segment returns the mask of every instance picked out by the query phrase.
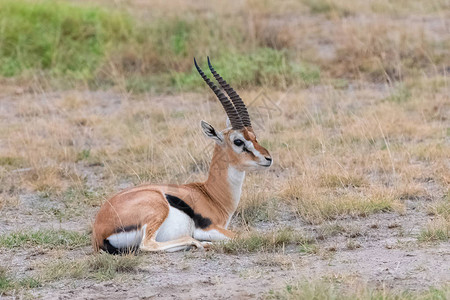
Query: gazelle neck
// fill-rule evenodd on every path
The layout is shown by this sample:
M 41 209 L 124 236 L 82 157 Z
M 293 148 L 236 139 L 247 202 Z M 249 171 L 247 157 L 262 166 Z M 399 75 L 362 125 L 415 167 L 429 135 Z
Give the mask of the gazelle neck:
M 204 185 L 212 200 L 218 202 L 223 208 L 228 216 L 226 226 L 227 226 L 231 217 L 236 210 L 240 200 L 243 182 L 245 177 L 245 171 L 238 170 L 229 163 L 227 154 L 223 152 L 222 148 L 216 144 L 210 167 L 209 176 Z

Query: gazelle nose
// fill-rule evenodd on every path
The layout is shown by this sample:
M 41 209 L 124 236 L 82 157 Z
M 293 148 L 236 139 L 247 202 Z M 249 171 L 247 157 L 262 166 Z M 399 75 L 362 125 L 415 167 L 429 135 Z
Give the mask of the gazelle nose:
M 272 162 L 272 158 L 270 157 L 265 157 L 265 158 L 267 161 Z

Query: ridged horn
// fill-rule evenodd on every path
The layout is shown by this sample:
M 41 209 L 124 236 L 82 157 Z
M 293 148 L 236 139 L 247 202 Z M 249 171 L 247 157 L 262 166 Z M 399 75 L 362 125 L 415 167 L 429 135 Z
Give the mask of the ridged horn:
M 212 66 L 208 55 L 207 59 L 209 68 L 214 77 L 220 85 L 226 92 L 230 98 L 234 105 L 245 127 L 250 127 L 251 129 L 251 123 L 249 114 L 244 102 L 233 88 L 216 72 Z
M 221 91 L 204 73 L 198 65 L 194 56 L 194 63 L 197 70 L 203 79 L 213 91 L 221 103 L 226 113 L 230 120 L 233 129 L 238 130 L 243 129 L 244 125 L 239 114 L 233 104 Z

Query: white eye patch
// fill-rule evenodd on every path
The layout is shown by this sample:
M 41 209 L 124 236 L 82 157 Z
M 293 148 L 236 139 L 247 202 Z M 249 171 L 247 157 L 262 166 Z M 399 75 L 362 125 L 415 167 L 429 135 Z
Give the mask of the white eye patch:
M 241 133 L 235 132 L 230 135 L 230 140 L 232 144 L 232 146 L 235 152 L 239 153 L 243 152 L 244 147 L 249 151 L 255 156 L 257 157 L 261 157 L 261 156 L 260 152 L 256 150 L 252 142 L 245 139 L 243 135 Z M 244 144 L 243 146 L 238 146 L 234 144 L 234 141 L 237 139 L 241 140 L 245 143 Z

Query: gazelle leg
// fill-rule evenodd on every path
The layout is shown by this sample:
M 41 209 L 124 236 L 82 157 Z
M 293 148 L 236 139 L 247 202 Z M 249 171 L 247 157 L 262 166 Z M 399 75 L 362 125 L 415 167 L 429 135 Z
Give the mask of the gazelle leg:
M 234 233 L 234 232 L 227 229 L 222 228 L 218 226 L 214 226 L 213 228 L 217 230 L 219 232 L 225 236 L 229 239 L 234 239 L 232 238 L 236 237 L 236 233 Z
M 236 234 L 231 231 L 214 225 L 209 227 L 209 228 L 205 230 L 201 229 L 196 229 L 194 232 L 194 238 L 199 240 L 202 241 L 216 241 L 227 240 L 233 238 Z
M 187 249 L 193 246 L 199 249 L 204 249 L 202 243 L 191 237 L 187 236 L 175 240 L 164 242 L 158 242 L 153 238 L 143 242 L 140 247 L 141 250 L 150 252 L 161 251 L 173 252 Z

